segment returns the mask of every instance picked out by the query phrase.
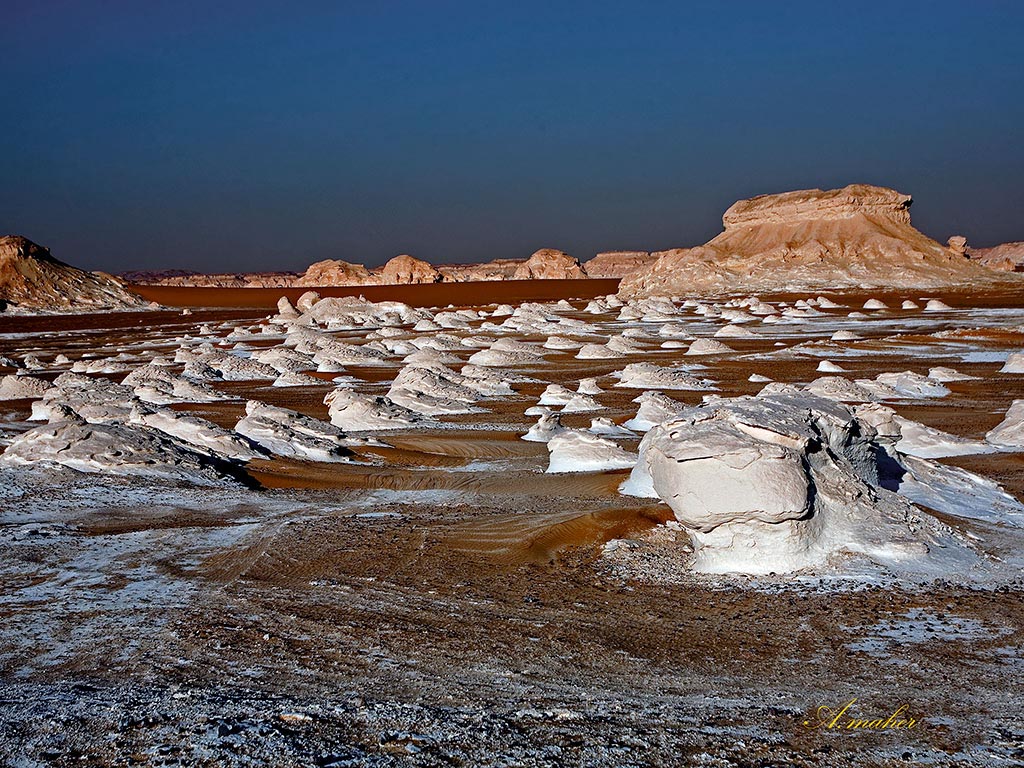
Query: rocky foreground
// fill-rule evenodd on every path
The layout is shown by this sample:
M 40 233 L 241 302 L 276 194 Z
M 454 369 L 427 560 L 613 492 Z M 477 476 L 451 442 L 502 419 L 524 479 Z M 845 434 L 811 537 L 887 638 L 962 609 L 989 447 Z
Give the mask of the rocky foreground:
M 1024 534 L 1024 311 L 1013 293 L 966 305 L 962 296 L 910 293 L 675 301 L 653 298 L 423 308 L 308 293 L 267 317 L 255 312 L 142 313 L 143 326 L 109 327 L 52 316 L 38 331 L 11 329 L 0 365 L 0 576 L 8 587 L 0 598 L 0 750 L 14 765 L 625 766 L 1009 766 L 1024 758 L 1020 717 L 1021 569 Z M 852 732 L 821 728 L 815 713 L 854 700 L 857 716 L 887 717 L 904 704 L 920 728 Z

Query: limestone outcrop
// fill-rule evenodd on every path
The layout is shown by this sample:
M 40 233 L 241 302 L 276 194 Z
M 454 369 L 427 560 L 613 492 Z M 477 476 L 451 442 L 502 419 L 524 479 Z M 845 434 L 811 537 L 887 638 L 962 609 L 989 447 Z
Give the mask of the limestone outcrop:
M 82 270 L 60 261 L 53 257 L 48 249 L 20 236 L 0 236 L 0 311 L 6 305 L 14 305 L 20 309 L 52 311 L 61 310 L 84 311 L 102 309 L 126 309 L 143 307 L 146 302 L 128 290 L 123 282 L 110 275 Z
M 1001 275 L 965 257 L 961 242 L 946 247 L 913 228 L 910 218 L 911 196 L 883 187 L 857 184 L 834 190 L 807 190 L 761 196 L 736 202 L 723 215 L 724 231 L 703 246 L 662 252 L 654 265 L 624 279 L 619 291 L 622 296 L 709 294 L 876 287 L 928 289 L 999 282 Z
M 311 287 L 345 285 L 364 285 L 372 283 L 372 274 L 362 264 L 353 264 L 345 261 L 328 259 L 311 264 L 303 274 L 293 281 L 292 285 L 296 287 Z
M 589 276 L 577 259 L 561 251 L 553 249 L 541 249 L 532 254 L 530 258 L 518 266 L 514 272 L 513 279 L 521 280 L 532 279 L 580 279 Z
M 657 254 L 643 251 L 613 251 L 599 253 L 582 265 L 590 278 L 622 278 L 637 272 L 653 264 L 658 258 Z
M 1013 272 L 1024 271 L 1024 241 L 1006 243 L 989 248 L 967 248 L 967 252 L 970 258 L 991 269 Z
M 924 567 L 930 553 L 959 551 L 967 562 L 971 550 L 963 543 L 950 540 L 944 527 L 912 506 L 908 500 L 892 492 L 893 478 L 885 474 L 909 472 L 893 443 L 899 438 L 898 426 L 883 434 L 840 403 L 800 392 L 767 396 L 711 399 L 651 428 L 639 446 L 639 460 L 621 491 L 632 495 L 657 496 L 666 502 L 690 536 L 694 552 L 693 567 L 704 572 L 787 573 L 858 554 L 882 565 Z
M 379 283 L 391 285 L 420 284 L 441 282 L 443 278 L 440 272 L 427 262 L 404 254 L 395 257 L 390 260 L 382 267 L 377 276 Z

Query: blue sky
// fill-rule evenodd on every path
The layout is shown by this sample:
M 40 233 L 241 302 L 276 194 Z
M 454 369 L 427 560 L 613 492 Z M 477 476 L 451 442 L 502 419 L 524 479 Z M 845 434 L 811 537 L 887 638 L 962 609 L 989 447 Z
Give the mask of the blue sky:
M 436 262 L 522 257 L 541 247 L 559 247 L 583 259 L 608 248 L 658 249 L 699 244 L 720 231 L 722 211 L 736 199 L 774 191 L 862 182 L 892 186 L 915 197 L 914 224 L 939 240 L 960 232 L 980 246 L 1024 237 L 1024 134 L 1024 2 L 802 3 L 511 3 L 485 2 L 270 3 L 50 2 L 4 3 L 5 52 L 0 61 L 0 90 L 7 115 L 0 125 L 0 156 L 8 178 L 0 188 L 0 231 L 27 235 L 79 266 L 115 271 L 130 268 L 222 270 L 299 269 L 324 257 L 376 264 L 402 251 Z

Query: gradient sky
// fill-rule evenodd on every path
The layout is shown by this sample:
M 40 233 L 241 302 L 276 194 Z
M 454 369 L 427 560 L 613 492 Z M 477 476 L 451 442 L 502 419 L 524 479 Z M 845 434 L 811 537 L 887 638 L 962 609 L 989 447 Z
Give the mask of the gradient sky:
M 977 246 L 1024 239 L 1024 2 L 777 3 L 471 2 L 182 2 L 1 0 L 4 35 L 0 88 L 5 117 L 0 123 L 0 233 L 23 233 L 74 265 L 103 270 L 183 268 L 211 271 L 298 269 L 325 257 L 376 265 L 401 252 L 438 262 L 526 256 L 539 247 L 558 247 L 583 259 L 608 249 L 659 249 L 700 244 L 721 230 L 721 214 L 734 200 L 762 193 L 863 182 L 886 185 L 914 195 L 914 224 L 939 240 L 960 232 Z

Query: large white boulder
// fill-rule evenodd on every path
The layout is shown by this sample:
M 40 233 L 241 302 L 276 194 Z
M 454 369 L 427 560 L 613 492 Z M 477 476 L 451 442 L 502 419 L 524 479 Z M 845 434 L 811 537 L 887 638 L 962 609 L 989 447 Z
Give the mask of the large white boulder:
M 920 515 L 910 503 L 880 486 L 878 452 L 895 454 L 893 436 L 881 435 L 839 403 L 803 393 L 729 399 L 710 397 L 707 402 L 651 429 L 641 443 L 638 462 L 622 490 L 636 495 L 658 496 L 665 501 L 692 538 L 694 568 L 704 572 L 781 573 L 830 564 L 834 559 L 858 554 L 883 564 L 918 562 L 927 555 L 939 524 Z

